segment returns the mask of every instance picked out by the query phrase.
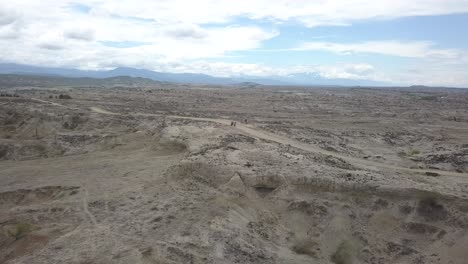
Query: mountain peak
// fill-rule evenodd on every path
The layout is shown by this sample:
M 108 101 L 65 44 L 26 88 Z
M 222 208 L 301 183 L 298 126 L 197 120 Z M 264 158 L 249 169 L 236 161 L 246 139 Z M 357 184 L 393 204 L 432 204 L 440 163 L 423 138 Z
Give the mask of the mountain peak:
M 384 83 L 366 80 L 334 79 L 327 79 L 314 72 L 309 72 L 297 73 L 286 76 L 255 77 L 247 75 L 240 75 L 236 77 L 216 77 L 199 73 L 173 73 L 157 72 L 145 69 L 140 69 L 122 66 L 109 71 L 86 71 L 74 69 L 45 67 L 6 63 L 0 65 L 0 74 L 26 74 L 50 76 L 50 75 L 66 77 L 80 77 L 103 78 L 108 78 L 122 76 L 139 77 L 164 82 L 202 84 L 229 85 L 241 83 L 250 83 L 249 86 L 255 83 L 263 85 L 323 85 L 331 86 L 329 85 L 353 86 L 357 85 L 370 86 L 380 86 L 385 85 Z

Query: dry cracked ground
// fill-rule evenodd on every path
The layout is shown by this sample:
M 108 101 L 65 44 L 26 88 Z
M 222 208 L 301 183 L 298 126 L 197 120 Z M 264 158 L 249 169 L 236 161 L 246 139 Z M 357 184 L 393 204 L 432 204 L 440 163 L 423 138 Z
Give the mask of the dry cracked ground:
M 258 87 L 254 89 L 202 87 L 166 87 L 131 89 L 39 88 L 23 87 L 1 90 L 19 97 L 0 97 L 0 263 L 333 263 L 337 264 L 364 263 L 466 263 L 468 238 L 468 91 L 451 89 L 352 89 L 272 87 Z M 72 99 L 56 99 L 59 93 L 70 95 Z

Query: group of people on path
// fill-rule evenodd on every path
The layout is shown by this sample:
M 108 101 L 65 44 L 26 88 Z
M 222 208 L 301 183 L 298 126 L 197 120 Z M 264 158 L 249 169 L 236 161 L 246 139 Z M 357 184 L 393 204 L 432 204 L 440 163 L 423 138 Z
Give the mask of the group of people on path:
M 231 122 L 230 126 L 232 126 L 236 127 L 237 123 L 236 121 L 231 121 Z M 244 121 L 245 125 L 246 124 L 248 123 L 246 118 Z

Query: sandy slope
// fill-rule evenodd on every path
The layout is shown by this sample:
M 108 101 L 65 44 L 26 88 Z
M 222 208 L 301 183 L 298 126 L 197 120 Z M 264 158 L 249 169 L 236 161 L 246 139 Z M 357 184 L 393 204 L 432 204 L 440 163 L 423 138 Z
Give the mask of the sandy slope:
M 461 177 L 468 177 L 468 173 L 460 173 L 440 170 L 422 169 L 414 169 L 391 165 L 358 158 L 339 154 L 339 153 L 324 150 L 309 144 L 305 144 L 288 138 L 272 134 L 250 125 L 246 125 L 238 122 L 235 129 L 242 132 L 247 135 L 257 138 L 267 140 L 286 145 L 310 152 L 336 157 L 344 160 L 356 166 L 372 169 L 382 169 L 382 168 L 400 171 L 423 174 L 427 172 L 437 173 L 444 176 Z M 223 119 L 205 118 L 176 116 L 170 115 L 169 118 L 185 119 L 189 120 L 213 122 L 225 125 L 230 125 L 230 120 Z M 119 113 L 115 113 L 96 107 L 90 107 L 91 110 L 97 113 L 112 115 L 122 115 Z M 133 115 L 158 116 L 162 116 L 160 115 L 144 114 L 138 113 Z
M 449 101 L 428 101 L 401 103 L 418 95 L 391 91 L 317 90 L 307 91 L 249 90 L 221 89 L 211 90 L 169 89 L 160 90 L 86 89 L 70 90 L 73 100 L 48 100 L 28 98 L 48 97 L 47 90 L 26 89 L 19 98 L 1 99 L 0 156 L 0 263 L 142 263 L 262 263 L 267 264 L 298 263 L 464 263 L 468 256 L 465 248 L 468 241 L 468 180 L 463 162 L 466 149 L 463 116 L 452 108 L 464 105 L 463 96 L 455 93 Z M 433 177 L 426 175 L 429 170 L 445 177 Z M 230 127 L 231 120 L 237 120 L 237 127 Z M 442 127 L 431 127 L 425 119 Z M 249 125 L 238 121 L 249 118 Z M 419 154 L 406 154 L 419 149 Z

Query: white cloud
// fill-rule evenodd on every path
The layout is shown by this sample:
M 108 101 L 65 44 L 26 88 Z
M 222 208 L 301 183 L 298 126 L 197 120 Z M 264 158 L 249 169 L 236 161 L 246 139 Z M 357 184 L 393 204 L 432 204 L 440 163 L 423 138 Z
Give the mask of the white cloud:
M 88 41 L 92 41 L 94 39 L 94 35 L 95 33 L 93 29 L 87 28 L 83 29 L 81 28 L 77 28 L 75 29 L 69 29 L 64 32 L 64 36 L 67 38 L 78 40 Z
M 272 67 L 260 64 L 248 63 L 235 63 L 215 62 L 197 61 L 189 64 L 178 63 L 176 67 L 171 64 L 171 68 L 177 68 L 176 72 L 202 72 L 210 75 L 222 77 L 240 76 L 244 75 L 261 77 L 270 77 L 274 76 L 285 77 L 291 76 L 297 74 L 314 74 L 324 78 L 333 79 L 341 78 L 345 79 L 362 80 L 379 80 L 383 81 L 381 76 L 377 73 L 375 67 L 366 63 L 355 64 L 316 65 L 300 65 L 292 67 Z
M 44 49 L 51 50 L 60 50 L 64 49 L 64 47 L 56 44 L 50 43 L 41 43 L 43 44 L 39 44 L 39 47 Z
M 350 0 L 346 1 L 338 0 L 197 0 L 118 0 L 17 0 L 0 2 L 0 61 L 29 64 L 70 67 L 84 69 L 107 69 L 119 66 L 126 66 L 165 71 L 188 72 L 199 72 L 220 76 L 247 74 L 258 76 L 285 75 L 306 72 L 312 72 L 328 78 L 372 79 L 387 80 L 388 76 L 372 65 L 359 63 L 338 65 L 323 65 L 284 67 L 273 67 L 252 63 L 227 63 L 221 61 L 232 52 L 260 48 L 264 42 L 281 34 L 273 28 L 276 23 L 291 21 L 310 27 L 321 25 L 347 25 L 359 20 L 382 19 L 420 15 L 438 15 L 468 12 L 468 0 Z M 429 58 L 468 62 L 468 56 L 458 50 L 437 48 L 432 42 L 377 41 L 350 44 L 319 42 L 304 43 L 299 49 L 306 50 L 326 50 L 341 54 L 366 52 L 414 58 Z M 234 25 L 237 17 L 268 20 L 272 22 L 270 27 L 260 26 Z M 459 66 L 447 66 L 445 71 L 453 82 L 460 82 L 464 73 L 457 71 L 451 75 L 449 70 Z M 409 75 L 394 75 L 399 80 L 409 80 Z M 121 43 L 124 48 L 111 47 L 112 43 Z M 140 43 L 138 47 L 131 47 L 131 43 Z M 443 79 L 440 74 L 435 74 L 438 78 Z M 217 62 L 207 60 L 217 58 Z
M 327 79 L 339 79 L 362 80 L 370 80 L 375 81 L 386 82 L 390 83 L 391 81 L 382 71 L 378 69 L 374 66 L 366 63 L 349 63 L 341 64 L 337 64 L 319 65 L 312 65 L 298 66 L 287 68 L 282 70 L 283 74 L 289 75 L 302 74 L 314 74 Z
M 118 6 L 109 1 L 80 1 L 82 5 L 87 5 L 91 8 L 89 13 L 73 9 L 75 1 L 67 1 L 49 0 L 43 1 L 20 0 L 9 3 L 0 3 L 0 14 L 9 14 L 0 18 L 0 57 L 4 60 L 35 64 L 39 63 L 43 64 L 57 63 L 56 58 L 61 58 L 62 64 L 83 68 L 106 64 L 117 64 L 121 61 L 146 62 L 148 58 L 185 59 L 212 58 L 225 56 L 229 52 L 246 50 L 260 47 L 262 42 L 278 35 L 277 31 L 256 26 L 233 26 L 229 25 L 205 28 L 193 22 L 173 23 L 174 18 L 184 16 L 184 10 L 170 10 L 159 16 L 163 9 L 152 9 L 157 6 L 164 5 L 169 1 L 142 2 L 138 4 L 130 1 L 119 1 Z M 117 50 L 105 45 L 120 44 L 130 48 Z M 153 16 L 158 16 L 157 20 L 144 19 L 147 12 L 153 12 Z M 49 62 L 42 49 L 55 50 L 55 54 L 50 54 Z M 110 55 L 112 51 L 113 55 L 107 57 L 107 62 L 101 62 L 98 54 L 105 54 Z M 130 47 L 132 43 L 144 43 L 138 50 Z M 83 63 L 86 59 L 91 60 L 83 64 L 72 65 L 73 61 Z M 122 59 L 126 56 L 135 57 Z M 21 17 L 21 23 L 16 23 Z M 97 57 L 91 57 L 90 53 Z M 120 9 L 125 7 L 129 10 Z
M 183 40 L 184 39 L 202 39 L 208 36 L 207 30 L 205 30 L 198 26 L 190 24 L 186 25 L 179 25 L 171 26 L 166 30 L 166 34 L 169 36 L 174 38 Z
M 329 24 L 347 24 L 353 21 L 372 18 L 390 18 L 410 16 L 437 15 L 468 12 L 468 0 L 414 0 L 410 1 L 404 0 L 349 0 L 345 1 L 339 0 L 294 0 L 239 0 L 235 1 L 205 0 L 192 1 L 182 0 L 161 0 L 157 1 L 135 0 L 118 1 L 110 0 L 84 0 L 79 2 L 92 6 L 94 12 L 105 12 L 127 17 L 130 16 L 156 20 L 165 23 L 191 23 L 198 24 L 218 22 L 225 22 L 237 16 L 245 16 L 255 19 L 271 19 L 280 21 L 295 20 L 310 26 Z
M 0 5 L 0 39 L 9 39 L 10 41 L 19 37 L 21 32 L 22 24 L 22 19 L 21 14 L 14 9 L 4 6 Z
M 321 50 L 333 52 L 341 54 L 366 53 L 370 53 L 404 57 L 415 58 L 431 58 L 452 59 L 456 59 L 462 57 L 462 52 L 454 49 L 439 49 L 431 42 L 420 41 L 412 42 L 404 42 L 391 40 L 393 41 L 376 41 L 356 43 L 347 43 L 345 44 L 341 43 L 319 42 L 310 42 L 304 43 L 294 50 Z
M 6 10 L 1 10 L 0 8 L 0 26 L 5 26 L 11 24 L 15 22 L 17 18 L 15 15 L 10 13 Z
M 19 24 L 15 23 L 11 23 L 11 24 L 3 26 L 0 26 L 0 40 L 2 39 L 6 40 L 11 41 L 20 37 L 21 31 Z
M 366 66 L 359 66 L 352 68 L 343 69 L 342 67 L 334 68 L 321 73 L 325 77 L 330 75 L 335 76 L 343 76 L 341 78 L 358 79 L 364 75 L 367 79 L 391 82 L 396 84 L 409 85 L 418 84 L 438 86 L 457 86 L 468 87 L 468 76 L 466 69 L 468 62 L 468 53 L 463 50 L 437 48 L 433 42 L 421 41 L 405 42 L 390 40 L 392 41 L 379 41 L 355 43 L 346 43 L 312 42 L 304 43 L 297 48 L 292 49 L 301 51 L 314 50 L 327 51 L 345 55 L 361 53 L 368 53 L 404 57 L 413 59 L 411 65 L 400 65 L 397 71 L 391 70 L 384 73 L 382 68 L 380 73 L 371 75 L 363 74 L 366 70 Z

